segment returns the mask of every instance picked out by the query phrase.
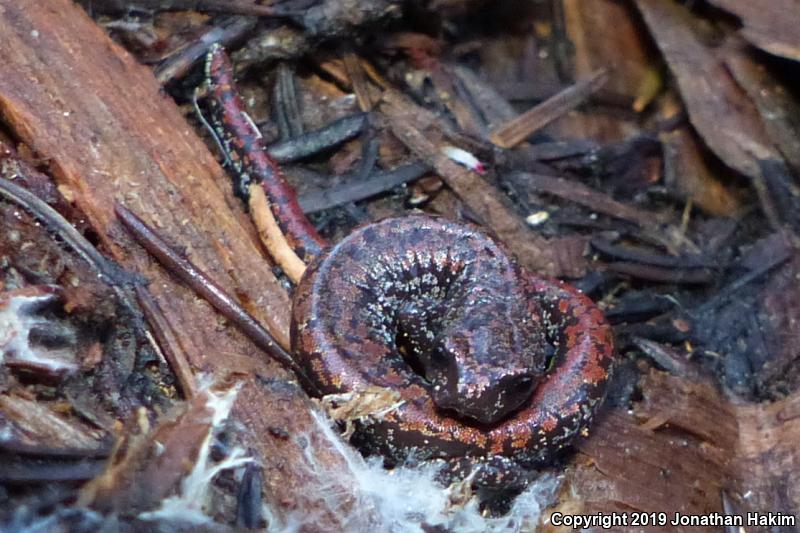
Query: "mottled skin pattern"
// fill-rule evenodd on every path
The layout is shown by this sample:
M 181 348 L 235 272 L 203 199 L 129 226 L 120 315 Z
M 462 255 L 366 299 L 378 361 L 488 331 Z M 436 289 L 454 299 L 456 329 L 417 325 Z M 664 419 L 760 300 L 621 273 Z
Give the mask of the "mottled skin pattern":
M 613 359 L 612 333 L 600 310 L 585 296 L 565 283 L 536 276 L 520 268 L 499 244 L 473 226 L 422 215 L 389 219 L 359 228 L 330 249 L 307 221 L 274 161 L 267 154 L 236 93 L 230 63 L 220 47 L 209 52 L 207 74 L 213 125 L 231 160 L 244 191 L 252 179 L 262 181 L 278 223 L 302 259 L 311 262 L 294 294 L 291 330 L 292 352 L 323 395 L 356 392 L 376 385 L 400 392 L 403 403 L 380 419 L 362 423 L 356 438 L 365 450 L 399 461 L 413 452 L 418 459 L 446 458 L 457 472 L 479 465 L 474 481 L 478 485 L 499 487 L 522 484 L 519 466 L 542 465 L 587 427 L 603 398 Z
M 309 261 L 320 253 L 326 242 L 308 221 L 299 205 L 294 191 L 285 180 L 277 163 L 269 156 L 260 133 L 244 111 L 244 105 L 238 93 L 233 77 L 233 70 L 227 55 L 221 47 L 215 44 L 209 52 L 206 63 L 206 84 L 209 95 L 208 101 L 210 122 L 227 155 L 238 178 L 237 193 L 245 199 L 250 183 L 260 183 L 270 203 L 273 214 L 288 242 L 302 260 Z
M 599 309 L 585 296 L 562 282 L 539 278 L 520 269 L 494 241 L 474 227 L 420 215 L 385 220 L 356 230 L 312 263 L 295 292 L 292 322 L 292 351 L 324 394 L 363 390 L 371 384 L 397 389 L 405 403 L 384 417 L 362 426 L 362 439 L 371 450 L 399 460 L 413 450 L 419 458 L 444 458 L 505 456 L 527 465 L 542 464 L 588 425 L 605 392 L 613 355 L 611 331 Z M 433 318 L 429 328 L 447 363 L 456 367 L 451 373 L 464 379 L 456 385 L 432 374 L 427 380 L 407 365 L 395 340 L 402 331 L 402 308 L 421 294 L 431 297 L 435 310 L 468 304 L 466 312 L 452 311 L 448 319 Z M 441 408 L 435 388 L 445 382 L 456 391 L 467 391 L 466 398 Z M 463 411 L 459 403 L 469 406 L 477 395 L 491 414 L 485 417 Z M 537 375 L 545 350 L 553 353 L 552 367 L 540 382 Z M 472 351 L 447 355 L 448 348 L 465 338 Z M 473 340 L 475 335 L 502 340 L 499 347 Z M 473 331 L 454 332 L 459 325 L 469 326 Z M 480 299 L 491 295 L 486 306 Z M 532 352 L 516 352 L 523 346 Z M 532 384 L 518 385 L 529 378 Z

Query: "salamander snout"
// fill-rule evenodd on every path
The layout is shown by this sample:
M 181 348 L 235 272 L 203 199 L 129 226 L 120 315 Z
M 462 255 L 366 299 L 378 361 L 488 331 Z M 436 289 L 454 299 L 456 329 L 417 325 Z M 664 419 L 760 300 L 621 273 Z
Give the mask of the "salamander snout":
M 441 358 L 448 362 L 432 381 L 431 394 L 434 402 L 439 408 L 454 411 L 459 415 L 473 420 L 481 424 L 490 425 L 498 422 L 521 407 L 531 396 L 540 379 L 541 375 L 535 367 L 518 360 L 517 354 L 493 353 L 476 353 L 470 338 L 459 335 L 451 335 L 444 339 L 440 348 Z
M 533 376 L 527 374 L 512 376 L 505 376 L 499 381 L 488 386 L 468 380 L 458 380 L 454 387 L 443 387 L 437 384 L 432 392 L 433 400 L 439 408 L 454 411 L 459 415 L 474 420 L 480 424 L 489 425 L 497 423 L 516 410 L 531 396 L 536 382 Z

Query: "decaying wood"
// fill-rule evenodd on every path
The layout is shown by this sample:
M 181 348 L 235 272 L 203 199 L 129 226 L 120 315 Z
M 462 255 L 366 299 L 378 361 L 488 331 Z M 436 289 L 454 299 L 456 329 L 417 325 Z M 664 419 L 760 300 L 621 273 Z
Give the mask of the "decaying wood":
M 645 401 L 636 403 L 631 413 L 606 413 L 592 429 L 593 437 L 579 444 L 580 451 L 588 460 L 578 461 L 570 472 L 562 492 L 566 495 L 552 512 L 603 513 L 632 511 L 667 512 L 671 520 L 674 511 L 689 514 L 725 513 L 723 499 L 731 503 L 734 514 L 771 511 L 792 514 L 800 504 L 800 489 L 790 480 L 800 458 L 796 443 L 800 433 L 800 393 L 775 403 L 754 405 L 731 402 L 704 378 L 677 377 L 652 369 L 641 385 Z M 719 531 L 719 528 L 702 528 L 648 527 L 646 531 Z M 632 528 L 618 527 L 608 531 L 627 532 Z M 747 531 L 770 531 L 766 528 L 748 527 Z
M 581 287 L 602 302 L 618 336 L 618 377 L 591 433 L 554 468 L 566 474 L 556 511 L 582 514 L 639 511 L 696 514 L 759 511 L 795 512 L 800 506 L 800 485 L 794 482 L 800 461 L 800 392 L 781 398 L 797 384 L 800 259 L 787 232 L 770 232 L 757 212 L 747 211 L 749 176 L 774 227 L 800 219 L 795 186 L 786 168 L 800 168 L 797 115 L 790 84 L 744 40 L 773 53 L 796 59 L 791 11 L 777 23 L 775 11 L 798 1 L 709 0 L 742 18 L 742 31 L 719 26 L 721 40 L 709 41 L 697 13 L 671 0 L 559 2 L 575 49 L 573 80 L 608 67 L 611 79 L 598 96 L 611 113 L 593 116 L 595 106 L 562 116 L 541 132 L 555 141 L 492 151 L 486 134 L 516 116 L 505 97 L 540 100 L 564 87 L 551 72 L 532 83 L 530 61 L 519 61 L 529 77 L 482 80 L 455 62 L 462 52 L 421 34 L 398 34 L 390 43 L 434 89 L 430 101 L 419 87 L 409 89 L 427 108 L 391 88 L 405 67 L 382 56 L 379 73 L 358 50 L 341 59 L 320 59 L 319 67 L 341 87 L 352 87 L 371 120 L 353 116 L 323 129 L 343 140 L 365 132 L 328 162 L 328 171 L 293 170 L 319 176 L 347 172 L 358 178 L 304 197 L 303 206 L 313 210 L 355 201 L 433 170 L 448 184 L 427 206 L 430 211 L 480 220 L 508 244 L 528 268 L 550 274 L 581 277 Z M 82 490 L 82 502 L 98 510 L 129 514 L 154 509 L 175 493 L 210 431 L 207 383 L 243 382 L 230 422 L 238 445 L 257 460 L 266 502 L 279 520 L 299 514 L 319 530 L 362 530 L 371 525 L 373 507 L 361 500 L 340 453 L 325 436 L 305 394 L 294 381 L 200 299 L 154 263 L 113 218 L 116 201 L 140 215 L 263 321 L 285 347 L 290 302 L 266 262 L 256 231 L 231 193 L 228 178 L 146 69 L 115 45 L 68 0 L 0 0 L 0 117 L 29 160 L 41 160 L 63 195 L 54 206 L 83 232 L 95 234 L 104 253 L 151 280 L 152 299 L 139 287 L 139 302 L 186 399 L 164 418 L 153 415 L 130 402 L 110 416 L 80 396 L 62 390 L 66 400 L 53 402 L 20 388 L 0 394 L 0 418 L 10 436 L 0 442 L 0 481 L 87 480 L 106 470 Z M 187 71 L 211 38 L 239 39 L 256 26 L 263 32 L 235 54 L 238 72 L 276 58 L 295 58 L 311 49 L 317 36 L 330 37 L 399 12 L 397 1 L 290 0 L 281 6 L 309 6 L 289 28 L 242 17 L 210 19 L 205 33 L 171 53 L 161 70 L 162 82 Z M 297 136 L 310 121 L 300 108 L 316 95 L 283 91 L 274 111 L 286 118 L 290 140 L 271 146 L 282 161 L 294 161 L 332 145 Z M 490 160 L 522 208 L 551 218 L 531 230 L 489 176 L 480 176 L 441 152 L 448 143 Z M 75 372 L 100 369 L 97 343 L 70 355 Z M 641 29 L 648 29 L 678 85 L 653 100 L 669 79 L 654 65 L 656 48 L 648 46 Z M 24 269 L 60 245 L 39 231 L 41 246 L 16 262 Z M 20 183 L 48 201 L 57 196 L 47 175 Z M 112 396 L 134 369 L 133 348 L 118 359 L 128 373 L 100 389 Z M 532 46 L 503 62 L 545 57 L 533 44 L 536 28 L 519 39 Z M 528 137 L 537 122 L 529 121 L 500 144 L 511 146 Z M 7 358 L 0 388 L 28 367 Z M 370 203 L 371 216 L 397 214 L 397 201 L 388 207 Z M 113 434 L 124 434 L 109 466 L 104 465 Z M 13 238 L 0 235 L 1 255 L 16 254 Z M 61 242 L 68 271 L 82 261 Z M 494 42 L 505 52 L 505 32 L 472 43 Z M 199 7 L 225 3 L 180 1 L 163 5 Z M 80 294 L 64 297 L 64 309 L 80 304 Z M 6 208 L 0 217 L 11 228 L 14 214 Z M 783 398 L 771 403 L 744 403 L 744 399 Z M 24 212 L 15 230 L 34 224 Z M 0 131 L 0 163 L 8 140 Z M 19 232 L 25 242 L 38 242 L 27 230 Z M 648 149 L 641 155 L 635 141 L 644 139 Z M 294 279 L 303 270 L 294 257 Z
M 109 446 L 102 432 L 78 421 L 70 420 L 57 412 L 57 406 L 14 395 L 2 395 L 0 399 L 0 418 L 6 428 L 6 438 L 3 446 L 5 451 L 20 450 L 44 455 L 48 451 L 57 452 L 62 456 L 73 456 L 104 457 L 108 452 Z M 41 449 L 41 442 L 48 442 L 48 449 Z
M 100 239 L 100 246 L 116 260 L 151 279 L 150 290 L 193 367 L 219 380 L 232 375 L 243 376 L 246 384 L 234 409 L 237 418 L 248 421 L 252 448 L 262 464 L 281 463 L 280 472 L 267 468 L 268 497 L 280 512 L 290 512 L 294 502 L 303 502 L 297 491 L 314 482 L 317 472 L 295 468 L 304 463 L 302 446 L 291 438 L 275 444 L 274 428 L 315 438 L 324 451 L 324 440 L 313 437 L 318 430 L 307 415 L 309 406 L 304 394 L 276 395 L 254 383 L 254 376 L 281 381 L 290 377 L 275 364 L 268 361 L 233 327 L 220 325 L 217 314 L 162 270 L 129 238 L 114 217 L 114 203 L 119 201 L 146 220 L 232 294 L 236 294 L 248 309 L 265 323 L 280 342 L 288 347 L 289 302 L 248 231 L 243 230 L 232 211 L 238 203 L 229 195 L 224 172 L 184 120 L 172 102 L 162 96 L 154 75 L 109 39 L 79 7 L 67 0 L 55 0 L 45 3 L 33 1 L 0 1 L 0 113 L 15 135 L 46 161 L 61 193 L 81 211 Z M 327 469 L 336 470 L 343 465 L 337 452 L 324 453 Z M 319 508 L 321 523 L 334 518 Z M 349 492 L 345 473 L 339 491 Z M 280 481 L 268 476 L 280 474 Z M 339 529 L 329 522 L 327 528 Z
M 747 495 L 746 500 L 739 505 L 746 509 L 773 509 L 786 513 L 796 513 L 800 505 L 800 485 L 796 481 L 796 476 L 800 462 L 800 449 L 797 445 L 800 435 L 800 394 L 795 393 L 785 399 L 771 404 L 749 405 L 738 407 L 739 430 L 738 451 L 735 470 L 732 475 L 736 481 L 738 494 Z
M 774 226 L 780 227 L 783 221 L 776 205 L 777 197 L 786 192 L 770 191 L 764 169 L 764 162 L 771 162 L 778 166 L 786 165 L 769 138 L 756 108 L 713 52 L 702 43 L 697 21 L 692 18 L 687 8 L 671 2 L 637 0 L 637 5 L 675 77 L 692 124 L 712 151 L 718 155 L 728 166 L 751 178 L 767 217 Z
M 650 512 L 678 511 L 689 514 L 706 514 L 721 511 L 720 489 L 724 489 L 729 457 L 735 442 L 736 424 L 732 407 L 708 384 L 688 382 L 655 372 L 642 386 L 645 400 L 634 414 L 614 413 L 601 420 L 594 429 L 594 437 L 579 446 L 592 462 L 585 467 L 576 469 L 570 481 L 573 491 L 577 493 L 576 500 L 585 502 L 584 513 L 628 509 Z M 693 434 L 694 428 L 707 431 L 710 417 L 714 419 L 715 434 Z M 667 527 L 647 531 L 675 531 L 679 529 Z M 617 528 L 613 531 L 629 531 L 631 528 Z
M 800 61 L 800 34 L 797 30 L 800 26 L 800 1 L 796 0 L 710 0 L 711 3 L 734 14 L 741 19 L 744 26 L 742 32 L 745 38 L 757 46 L 773 54 Z

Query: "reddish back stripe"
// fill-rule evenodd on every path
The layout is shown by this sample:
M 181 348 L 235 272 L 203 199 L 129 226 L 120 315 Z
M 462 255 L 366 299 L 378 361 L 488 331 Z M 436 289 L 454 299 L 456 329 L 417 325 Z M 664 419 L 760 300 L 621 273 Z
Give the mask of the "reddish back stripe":
M 269 199 L 272 211 L 280 228 L 299 257 L 307 263 L 318 255 L 327 243 L 308 221 L 298 203 L 294 190 L 288 185 L 277 164 L 269 155 L 259 132 L 244 110 L 244 104 L 236 89 L 231 63 L 223 49 L 215 44 L 209 52 L 206 65 L 206 80 L 211 123 L 227 154 L 237 178 L 236 185 L 237 194 L 244 197 L 251 182 L 260 183 Z

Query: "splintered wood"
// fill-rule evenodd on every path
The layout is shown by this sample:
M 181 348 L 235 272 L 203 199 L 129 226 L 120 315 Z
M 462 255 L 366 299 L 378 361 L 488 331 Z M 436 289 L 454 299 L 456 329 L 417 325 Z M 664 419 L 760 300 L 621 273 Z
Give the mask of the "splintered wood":
M 236 294 L 249 310 L 264 322 L 283 346 L 288 346 L 289 299 L 274 278 L 253 237 L 240 223 L 224 172 L 169 99 L 164 97 L 152 73 L 115 44 L 75 3 L 65 0 L 40 1 L 0 1 L 0 115 L 16 137 L 46 161 L 61 193 L 79 209 L 93 229 L 103 249 L 122 264 L 146 276 L 151 282 L 149 289 L 193 368 L 219 382 L 229 376 L 246 376 L 233 416 L 247 425 L 249 445 L 264 469 L 268 495 L 278 513 L 290 513 L 297 505 L 305 511 L 318 510 L 320 527 L 329 530 L 341 529 L 323 502 L 304 499 L 304 488 L 317 483 L 317 472 L 304 468 L 304 447 L 294 439 L 278 439 L 275 434 L 303 435 L 314 439 L 329 472 L 341 471 L 339 491 L 347 495 L 349 484 L 340 454 L 324 450 L 326 439 L 318 437 L 305 394 L 286 392 L 296 387 L 286 382 L 281 389 L 258 380 L 283 382 L 291 377 L 262 354 L 234 328 L 220 323 L 219 315 L 161 269 L 126 234 L 114 217 L 114 203 L 121 202 L 148 222 L 231 294 Z
M 666 513 L 670 521 L 676 512 L 685 515 L 733 514 L 747 517 L 747 513 L 780 513 L 791 515 L 800 503 L 800 489 L 786 477 L 796 469 L 800 456 L 796 443 L 800 435 L 800 394 L 796 393 L 779 402 L 756 405 L 732 402 L 704 378 L 680 378 L 652 369 L 641 384 L 644 400 L 636 403 L 630 414 L 610 412 L 600 418 L 592 429 L 592 438 L 578 444 L 585 461 L 577 461 L 567 476 L 560 505 L 549 512 L 588 514 L 620 512 Z M 719 531 L 718 527 L 705 528 L 650 524 L 646 531 Z M 630 527 L 611 527 L 609 531 L 630 531 Z M 768 528 L 748 527 L 747 531 L 768 531 Z

